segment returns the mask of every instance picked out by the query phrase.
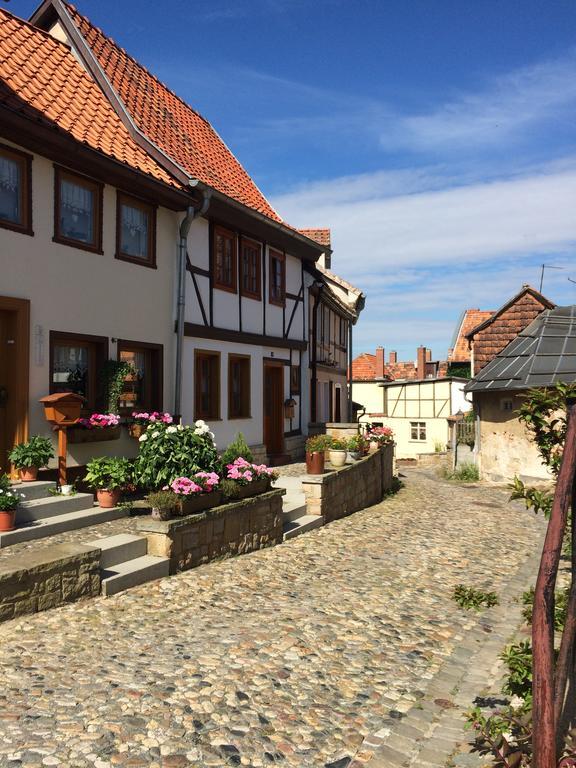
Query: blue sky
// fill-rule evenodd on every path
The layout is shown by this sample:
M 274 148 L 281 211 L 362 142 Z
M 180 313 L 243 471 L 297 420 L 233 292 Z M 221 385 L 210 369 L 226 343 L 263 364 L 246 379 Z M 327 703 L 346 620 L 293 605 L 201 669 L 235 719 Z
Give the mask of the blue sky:
M 576 303 L 576 255 L 576 2 L 569 0 L 217 0 L 201 5 L 184 0 L 142 1 L 77 0 L 77 7 L 210 120 L 284 218 L 298 227 L 329 226 L 333 232 L 333 268 L 365 291 L 368 303 L 356 330 L 355 351 L 370 351 L 379 344 L 398 351 L 402 359 L 412 359 L 419 343 L 432 347 L 435 357 L 444 357 L 459 315 L 467 306 L 494 310 L 528 282 L 538 287 L 541 262 L 565 268 L 546 272 L 544 293 L 558 303 Z M 4 7 L 26 17 L 37 4 L 28 0 L 13 0 Z

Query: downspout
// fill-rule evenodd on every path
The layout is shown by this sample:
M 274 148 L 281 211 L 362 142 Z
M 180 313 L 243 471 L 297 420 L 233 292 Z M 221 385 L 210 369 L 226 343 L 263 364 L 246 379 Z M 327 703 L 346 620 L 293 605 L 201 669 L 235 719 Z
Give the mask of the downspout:
M 322 284 L 315 282 L 309 292 L 314 296 L 314 304 L 312 318 L 312 334 L 311 367 L 312 374 L 311 383 L 311 423 L 317 423 L 317 353 L 318 337 L 317 339 L 318 328 L 317 317 L 320 304 L 320 298 L 323 288 Z
M 185 216 L 180 225 L 179 236 L 178 269 L 177 298 L 177 308 L 176 331 L 177 335 L 176 346 L 174 405 L 174 414 L 178 421 L 181 417 L 183 366 L 183 351 L 185 316 L 186 292 L 187 246 L 187 239 L 193 221 L 207 212 L 210 202 L 210 191 L 203 191 L 203 203 L 199 209 L 189 206 Z
M 348 423 L 352 424 L 353 416 L 353 395 L 352 391 L 353 387 L 352 378 L 352 359 L 353 331 L 353 323 L 349 322 L 348 361 Z

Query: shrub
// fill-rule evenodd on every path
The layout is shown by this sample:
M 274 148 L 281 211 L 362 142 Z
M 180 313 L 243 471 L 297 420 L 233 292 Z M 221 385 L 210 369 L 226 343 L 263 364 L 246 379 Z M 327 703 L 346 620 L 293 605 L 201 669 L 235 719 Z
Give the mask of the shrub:
M 470 462 L 465 462 L 454 470 L 444 470 L 443 475 L 447 480 L 462 482 L 477 482 L 480 478 L 478 466 Z
M 11 490 L 6 490 L 0 489 L 0 511 L 10 511 L 15 510 L 20 500 L 20 495 L 15 492 Z
M 563 631 L 565 624 L 570 590 L 569 586 L 555 593 L 554 620 L 554 626 L 556 631 Z M 533 587 L 529 590 L 524 592 L 522 596 L 522 602 L 526 607 L 523 609 L 522 614 L 527 624 L 531 625 L 532 621 L 533 604 L 535 591 Z
M 10 479 L 8 475 L 0 475 L 0 490 L 2 491 L 6 491 L 10 489 Z
M 218 457 L 212 433 L 204 421 L 199 421 L 193 426 L 169 425 L 162 423 L 151 424 L 139 439 L 139 454 L 135 464 L 135 481 L 142 487 L 149 490 L 156 490 L 168 485 L 178 477 L 191 477 L 199 471 L 212 472 L 217 468 Z
M 467 587 L 461 583 L 455 586 L 453 593 L 453 598 L 458 605 L 463 608 L 478 611 L 483 607 L 491 607 L 499 603 L 498 597 L 495 592 L 489 592 L 471 587 Z
M 32 467 L 43 467 L 47 465 L 50 459 L 54 457 L 54 453 L 51 440 L 48 438 L 40 436 L 34 436 L 26 443 L 22 443 L 15 446 L 9 454 L 9 460 L 13 463 L 16 468 L 21 469 Z
M 530 641 L 526 640 L 507 646 L 501 654 L 501 658 L 509 669 L 502 689 L 504 693 L 517 696 L 522 698 L 526 701 L 531 701 L 532 693 L 532 649 Z
M 87 472 L 84 479 L 88 485 L 98 490 L 109 490 L 124 489 L 132 482 L 133 476 L 133 469 L 132 462 L 126 458 L 116 457 L 97 457 L 88 462 L 87 467 Z
M 229 464 L 233 464 L 234 461 L 239 458 L 244 458 L 250 463 L 254 461 L 253 455 L 242 433 L 238 433 L 235 439 L 228 446 L 221 456 L 221 462 L 223 467 L 225 467 Z

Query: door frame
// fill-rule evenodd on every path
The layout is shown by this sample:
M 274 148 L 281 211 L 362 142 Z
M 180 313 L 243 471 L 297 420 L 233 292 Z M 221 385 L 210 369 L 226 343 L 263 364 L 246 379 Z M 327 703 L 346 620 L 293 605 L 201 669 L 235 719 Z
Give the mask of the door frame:
M 267 369 L 280 369 L 280 374 L 282 386 L 282 395 L 280 405 L 279 436 L 279 446 L 280 450 L 271 455 L 283 455 L 285 447 L 284 424 L 284 402 L 285 388 L 284 375 L 285 361 L 281 360 L 263 359 L 263 442 L 268 453 L 268 446 L 266 443 L 265 425 L 266 417 L 265 411 L 266 399 L 266 379 Z
M 14 436 L 15 442 L 25 442 L 28 438 L 29 412 L 29 377 L 30 355 L 30 300 L 0 296 L 0 311 L 15 313 L 16 345 L 16 368 L 14 376 L 14 384 L 17 395 L 13 403 L 16 411 Z

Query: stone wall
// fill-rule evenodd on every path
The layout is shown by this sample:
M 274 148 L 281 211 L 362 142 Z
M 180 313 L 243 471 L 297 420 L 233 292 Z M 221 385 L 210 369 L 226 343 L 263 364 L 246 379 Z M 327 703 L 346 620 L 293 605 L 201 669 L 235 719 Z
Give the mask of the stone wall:
M 359 430 L 359 425 L 356 421 L 351 423 L 326 423 L 326 434 L 338 439 L 348 439 L 358 434 Z
M 393 466 L 394 446 L 390 445 L 379 451 L 344 467 L 318 476 L 308 475 L 302 483 L 308 515 L 322 515 L 326 523 L 380 502 L 393 483 Z
M 47 547 L 38 552 L 24 552 L 17 558 L 10 559 L 0 567 L 0 621 L 10 619 L 18 616 L 48 609 L 84 598 L 99 596 L 101 583 L 99 564 L 100 558 L 100 549 L 76 544 L 61 544 Z
M 246 553 L 281 543 L 283 538 L 282 523 L 282 498 L 285 489 L 275 489 L 265 494 L 219 506 L 198 514 L 161 521 L 146 517 L 137 522 L 138 531 L 144 533 L 148 540 L 148 554 L 170 558 L 170 573 L 187 570 L 212 561 Z
M 306 437 L 301 435 L 293 435 L 285 437 L 285 452 L 290 455 L 292 461 L 303 461 L 305 457 L 305 447 Z

